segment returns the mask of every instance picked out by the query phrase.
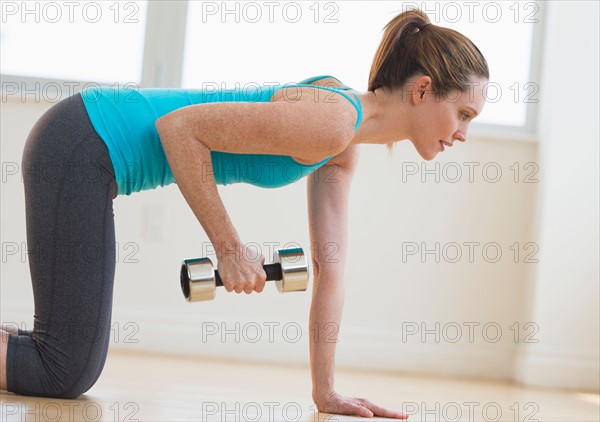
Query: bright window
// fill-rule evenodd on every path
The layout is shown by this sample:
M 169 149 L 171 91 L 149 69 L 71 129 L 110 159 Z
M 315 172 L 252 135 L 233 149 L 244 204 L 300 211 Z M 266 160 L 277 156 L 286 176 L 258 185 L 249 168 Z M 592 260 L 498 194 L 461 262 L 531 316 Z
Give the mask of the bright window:
M 118 82 L 140 83 L 143 57 L 147 1 L 76 1 L 72 2 L 36 1 L 29 2 L 13 1 L 1 1 L 0 73 L 33 77 L 91 81 L 111 83 Z

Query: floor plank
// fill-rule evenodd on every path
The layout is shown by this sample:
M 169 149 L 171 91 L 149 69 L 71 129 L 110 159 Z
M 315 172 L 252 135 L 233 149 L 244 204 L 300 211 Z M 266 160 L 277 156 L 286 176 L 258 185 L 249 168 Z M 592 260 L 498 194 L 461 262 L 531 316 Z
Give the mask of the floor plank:
M 67 400 L 30 397 L 6 393 L 0 394 L 1 422 L 48 421 L 58 422 L 67 421 L 200 421 L 204 422 L 271 421 L 317 422 L 362 420 L 362 418 L 316 412 L 312 399 L 309 368 L 197 359 L 182 357 L 132 353 L 112 350 L 109 354 L 102 376 L 90 391 L 76 400 Z M 408 413 L 410 421 L 509 421 L 513 422 L 560 421 L 595 422 L 600 420 L 600 395 L 594 394 L 526 387 L 495 382 L 397 374 L 371 373 L 338 369 L 336 373 L 336 386 L 340 394 L 366 398 L 379 405 Z M 390 420 L 382 418 L 374 418 L 370 420 Z

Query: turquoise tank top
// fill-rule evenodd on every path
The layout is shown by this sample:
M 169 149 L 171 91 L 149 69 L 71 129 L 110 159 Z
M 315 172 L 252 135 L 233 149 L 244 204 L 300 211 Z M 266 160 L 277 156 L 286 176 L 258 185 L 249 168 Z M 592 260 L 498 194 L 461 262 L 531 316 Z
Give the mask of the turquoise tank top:
M 362 107 L 359 99 L 354 93 L 351 98 L 345 91 L 350 90 L 347 86 L 333 88 L 309 84 L 314 81 L 332 76 L 322 75 L 294 84 L 267 85 L 233 89 L 209 90 L 153 88 L 131 89 L 102 86 L 88 87 L 80 92 L 92 125 L 107 147 L 114 169 L 119 195 L 130 195 L 135 192 L 166 186 L 176 182 L 174 178 L 155 127 L 155 121 L 160 117 L 184 106 L 214 102 L 268 102 L 278 89 L 299 86 L 307 86 L 339 93 L 349 100 L 359 112 L 355 128 L 355 132 L 362 121 Z M 333 157 L 328 157 L 321 162 L 310 165 L 298 163 L 291 156 L 259 154 L 241 154 L 222 152 L 211 150 L 212 168 L 205 170 L 212 172 L 217 184 L 226 185 L 237 183 L 246 183 L 265 188 L 278 188 L 295 182 L 315 171 Z

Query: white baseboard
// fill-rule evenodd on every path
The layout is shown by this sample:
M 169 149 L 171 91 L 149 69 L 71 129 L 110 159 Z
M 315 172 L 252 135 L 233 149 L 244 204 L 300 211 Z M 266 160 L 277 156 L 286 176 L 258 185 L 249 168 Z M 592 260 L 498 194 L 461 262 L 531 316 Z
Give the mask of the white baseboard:
M 171 321 L 163 319 L 159 322 L 147 314 L 131 313 L 122 321 L 138 321 L 146 333 L 141 341 L 145 350 L 156 352 L 238 360 L 242 357 L 261 362 L 309 366 L 309 335 L 313 335 L 306 326 L 294 322 L 282 321 L 273 331 L 275 341 L 269 342 L 268 327 L 273 321 L 258 322 L 254 320 L 243 320 L 225 315 L 212 315 L 210 324 L 217 325 L 221 333 L 227 333 L 224 342 L 218 335 L 208 336 L 203 342 L 202 320 L 182 322 L 171 317 Z M 399 333 L 345 325 L 341 329 L 336 350 L 336 367 L 386 372 L 408 373 L 509 380 L 512 368 L 509 358 L 512 353 L 501 347 L 482 348 L 472 345 L 457 345 L 445 344 L 432 346 L 419 344 L 402 343 Z M 262 328 L 262 340 L 255 342 L 245 341 L 243 331 L 246 326 L 252 338 L 256 332 L 255 325 Z M 139 344 L 121 343 L 113 346 L 126 350 L 139 350 Z M 331 330 L 321 332 L 321 337 L 325 342 Z M 242 331 L 238 342 L 234 337 L 233 331 Z M 281 329 L 287 326 L 289 331 L 286 336 Z M 302 336 L 295 342 L 298 331 Z M 177 339 L 176 343 L 167 339 Z M 240 329 L 235 330 L 237 323 Z
M 590 356 L 590 351 L 577 352 L 569 349 L 569 355 L 556 352 L 552 355 L 546 350 L 543 355 L 532 354 L 531 350 L 510 348 L 494 344 L 483 347 L 472 344 L 452 344 L 446 343 L 429 345 L 402 343 L 399 333 L 360 327 L 342 326 L 336 353 L 336 367 L 341 368 L 403 373 L 420 374 L 512 381 L 526 385 L 583 390 L 598 391 L 599 363 Z M 249 360 L 274 364 L 309 365 L 308 339 L 309 331 L 306 327 L 294 322 L 282 321 L 276 322 L 234 319 L 226 315 L 213 315 L 209 323 L 201 317 L 182 321 L 181 316 L 123 310 L 113 313 L 113 336 L 110 349 L 144 353 L 161 353 L 233 360 Z M 30 307 L 11 303 L 2 310 L 2 318 L 12 317 L 1 322 L 15 322 L 23 328 L 32 329 L 32 316 L 22 310 Z M 282 328 L 287 325 L 288 333 L 284 334 Z
M 567 348 L 559 346 L 552 347 L 537 345 L 527 350 L 523 350 L 518 356 L 515 366 L 515 381 L 524 385 L 594 392 L 598 394 L 600 390 L 600 366 L 597 354 L 590 350 Z

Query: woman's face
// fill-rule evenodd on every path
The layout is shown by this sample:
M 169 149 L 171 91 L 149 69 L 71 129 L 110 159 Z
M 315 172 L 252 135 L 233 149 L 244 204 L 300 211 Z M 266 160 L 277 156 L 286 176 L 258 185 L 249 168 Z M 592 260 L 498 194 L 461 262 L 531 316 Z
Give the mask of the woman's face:
M 453 91 L 445 97 L 436 99 L 429 86 L 423 90 L 415 90 L 412 95 L 417 106 L 413 110 L 415 114 L 413 135 L 410 139 L 420 156 L 427 161 L 432 160 L 439 153 L 452 146 L 455 141 L 466 142 L 468 127 L 471 121 L 482 112 L 485 101 L 484 96 L 484 90 L 487 80 L 483 79 L 477 79 L 472 82 L 467 92 Z

